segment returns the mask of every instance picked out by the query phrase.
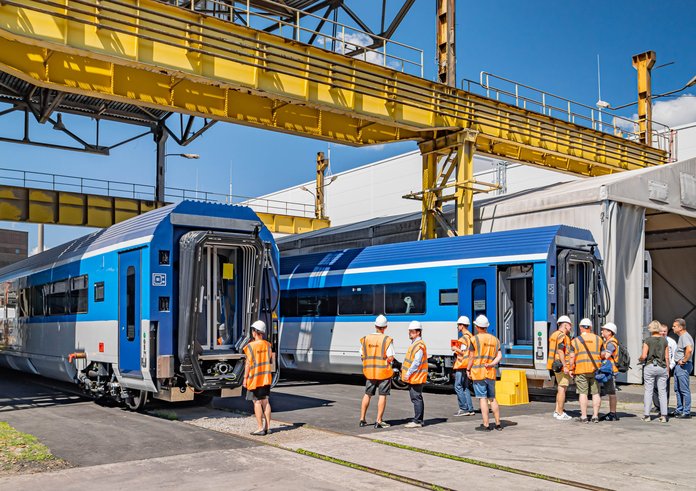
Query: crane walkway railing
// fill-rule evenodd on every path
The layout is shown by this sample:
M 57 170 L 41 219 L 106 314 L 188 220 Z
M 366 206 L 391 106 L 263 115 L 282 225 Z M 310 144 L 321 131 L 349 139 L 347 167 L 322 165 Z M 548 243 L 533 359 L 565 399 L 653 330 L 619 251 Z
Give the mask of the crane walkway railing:
M 0 168 L 0 185 L 64 192 L 95 195 L 118 198 L 127 198 L 139 200 L 154 200 L 155 186 L 137 183 L 90 178 L 13 169 L 5 168 Z M 174 187 L 166 187 L 165 192 L 165 201 L 172 203 L 184 200 L 195 200 L 209 202 L 243 205 L 248 206 L 258 212 L 264 213 L 311 218 L 315 213 L 313 204 L 309 204 L 250 197 Z

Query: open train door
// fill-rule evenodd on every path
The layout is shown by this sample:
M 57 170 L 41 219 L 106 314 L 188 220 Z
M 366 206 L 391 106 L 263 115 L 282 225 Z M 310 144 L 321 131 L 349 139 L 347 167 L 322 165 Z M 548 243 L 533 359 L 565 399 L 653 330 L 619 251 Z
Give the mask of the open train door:
M 489 333 L 497 336 L 496 308 L 497 306 L 497 272 L 495 266 L 483 266 L 485 267 L 462 268 L 458 270 L 459 315 L 463 315 L 470 316 L 472 323 L 478 315 L 485 315 L 488 319 L 490 323 L 488 330 Z
M 141 360 L 141 250 L 137 249 L 119 253 L 118 310 L 119 339 L 118 360 L 118 366 L 120 374 L 125 377 L 142 379 Z

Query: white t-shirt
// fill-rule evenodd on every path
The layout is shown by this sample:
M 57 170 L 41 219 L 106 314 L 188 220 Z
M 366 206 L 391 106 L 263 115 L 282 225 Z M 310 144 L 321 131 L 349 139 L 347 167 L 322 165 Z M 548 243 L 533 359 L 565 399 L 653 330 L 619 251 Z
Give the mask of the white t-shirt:
M 677 344 L 675 340 L 669 336 L 666 336 L 667 342 L 668 342 L 668 346 L 670 361 L 670 369 L 674 369 L 675 365 L 676 367 L 676 362 L 675 355 L 677 348 Z

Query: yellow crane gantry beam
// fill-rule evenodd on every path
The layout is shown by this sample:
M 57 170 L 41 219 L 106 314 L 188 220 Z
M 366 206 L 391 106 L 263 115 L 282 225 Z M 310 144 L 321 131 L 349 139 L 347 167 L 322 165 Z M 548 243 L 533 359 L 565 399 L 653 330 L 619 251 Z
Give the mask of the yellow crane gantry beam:
M 0 69 L 37 86 L 148 107 L 248 125 L 354 145 L 376 144 L 404 140 L 419 140 L 423 154 L 446 152 L 452 134 L 466 155 L 459 159 L 461 165 L 471 165 L 471 156 L 476 152 L 585 176 L 594 176 L 666 163 L 668 155 L 662 150 L 401 72 L 153 0 L 1 0 L 0 5 Z M 457 199 L 473 207 L 471 183 L 457 181 Z M 471 222 L 462 228 L 463 234 L 472 232 Z M 467 173 L 460 170 L 458 176 L 468 182 Z M 436 164 L 432 157 L 425 168 Z M 424 182 L 424 194 L 431 183 Z
M 0 185 L 0 221 L 11 221 L 104 228 L 168 204 L 139 198 L 117 197 L 47 189 L 37 189 L 5 185 Z M 330 226 L 330 221 L 326 219 L 254 211 L 272 233 L 295 234 L 318 230 Z

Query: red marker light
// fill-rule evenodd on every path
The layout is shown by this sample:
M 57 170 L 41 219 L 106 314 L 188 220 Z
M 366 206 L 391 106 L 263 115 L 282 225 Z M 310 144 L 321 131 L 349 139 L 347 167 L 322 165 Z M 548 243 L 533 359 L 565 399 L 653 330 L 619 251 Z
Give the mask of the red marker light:
M 98 348 L 100 353 L 103 353 L 104 351 L 104 344 L 103 342 L 99 342 Z

